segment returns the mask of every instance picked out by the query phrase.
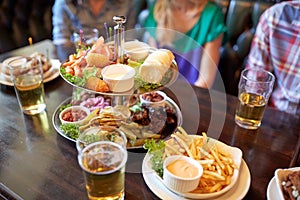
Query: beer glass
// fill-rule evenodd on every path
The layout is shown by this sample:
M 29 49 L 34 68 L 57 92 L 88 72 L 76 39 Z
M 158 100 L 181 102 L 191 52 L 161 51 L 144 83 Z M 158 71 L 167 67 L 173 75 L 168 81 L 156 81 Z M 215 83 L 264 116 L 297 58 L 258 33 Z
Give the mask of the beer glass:
M 261 121 L 263 117 L 264 112 L 270 96 L 273 89 L 275 78 L 273 74 L 267 71 L 262 69 L 257 68 L 255 69 L 245 69 L 242 71 L 239 83 L 238 102 L 237 109 L 236 107 L 235 121 L 239 126 L 248 129 L 257 129 L 261 125 Z
M 79 152 L 78 157 L 78 161 L 81 168 L 82 168 L 85 179 L 86 187 L 89 199 L 94 200 L 115 200 L 124 199 L 125 168 L 125 165 L 127 161 L 127 152 L 125 148 L 118 144 L 114 142 L 108 141 L 101 141 L 99 142 L 92 143 L 83 148 L 83 150 Z
M 22 57 L 22 56 L 8 62 L 8 66 L 10 71 L 11 79 L 14 85 L 15 90 L 18 101 L 21 109 L 25 114 L 32 115 L 40 113 L 45 110 L 46 106 L 44 98 L 43 72 L 43 71 L 40 59 L 37 57 Z

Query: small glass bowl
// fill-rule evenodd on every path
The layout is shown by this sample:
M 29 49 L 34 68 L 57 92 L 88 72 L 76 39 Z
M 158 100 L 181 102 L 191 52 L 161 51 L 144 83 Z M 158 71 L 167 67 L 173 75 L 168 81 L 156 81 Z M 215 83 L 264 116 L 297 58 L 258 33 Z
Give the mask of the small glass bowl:
M 146 104 L 144 105 L 155 107 L 160 107 L 158 106 L 164 107 L 166 103 L 166 100 L 167 96 L 164 92 L 160 91 L 150 91 L 152 92 L 145 93 L 140 95 L 140 100 L 141 104 Z
M 83 106 L 72 106 L 70 107 L 69 107 L 60 112 L 59 117 L 60 120 L 62 124 L 75 124 L 82 125 L 86 117 L 90 114 L 90 110 L 87 108 Z

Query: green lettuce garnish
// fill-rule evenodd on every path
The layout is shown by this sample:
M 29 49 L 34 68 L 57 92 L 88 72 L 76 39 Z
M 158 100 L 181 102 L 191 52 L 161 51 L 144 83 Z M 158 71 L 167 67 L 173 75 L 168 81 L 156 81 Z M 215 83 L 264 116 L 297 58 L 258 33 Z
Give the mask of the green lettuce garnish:
M 97 72 L 97 68 L 95 67 L 91 68 L 87 68 L 83 69 L 82 73 L 83 75 L 82 79 L 80 80 L 82 81 L 77 82 L 76 85 L 80 86 L 84 86 L 85 82 L 86 84 L 87 79 L 91 77 L 96 76 Z
M 128 58 L 128 62 L 127 60 L 129 66 L 134 67 L 132 68 L 136 68 L 140 67 L 140 65 L 144 62 L 142 61 L 136 61 L 129 59 Z
M 79 134 L 79 125 L 75 124 L 70 124 L 66 123 L 68 124 L 61 124 L 60 126 L 61 130 L 65 133 L 66 137 L 67 135 L 68 137 L 76 140 L 78 138 Z
M 143 110 L 141 106 L 142 105 L 141 102 L 139 102 L 129 108 L 132 112 L 136 112 L 141 111 Z
M 141 79 L 140 74 L 137 74 L 135 77 L 135 88 L 143 91 L 144 92 L 155 90 L 162 86 L 161 84 L 157 84 L 146 82 Z
M 81 79 L 83 78 L 76 76 L 74 76 L 68 73 L 66 73 L 66 69 L 63 67 L 61 67 L 60 70 L 61 75 L 68 81 L 71 83 L 75 84 L 79 82 L 81 82 Z
M 63 105 L 59 108 L 59 112 L 61 112 L 65 109 L 72 106 L 72 104 L 68 103 L 70 104 Z
M 155 141 L 157 140 L 152 139 L 150 140 L 146 140 L 144 145 L 144 149 L 147 149 L 149 154 L 151 155 L 151 156 L 150 160 L 152 165 L 152 169 L 161 177 L 163 177 L 163 156 L 165 148 L 165 144 L 163 140 Z
M 91 68 L 87 68 L 83 69 L 83 73 L 82 71 L 83 77 L 74 76 L 68 73 L 66 73 L 66 69 L 63 67 L 61 67 L 60 70 L 61 75 L 67 80 L 71 83 L 72 83 L 78 86 L 84 86 L 84 85 L 89 77 L 96 76 L 97 72 L 97 68 L 95 67 Z

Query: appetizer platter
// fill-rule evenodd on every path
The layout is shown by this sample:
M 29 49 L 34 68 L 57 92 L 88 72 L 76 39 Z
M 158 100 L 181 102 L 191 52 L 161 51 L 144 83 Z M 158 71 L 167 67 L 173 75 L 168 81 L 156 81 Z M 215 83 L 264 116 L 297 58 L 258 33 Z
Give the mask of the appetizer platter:
M 114 60 L 113 44 L 109 43 L 105 43 L 104 38 L 100 37 L 94 45 L 89 49 L 80 49 L 74 54 L 70 55 L 68 60 L 61 65 L 60 70 L 60 74 L 64 80 L 73 86 L 94 93 L 106 95 L 129 95 L 142 93 L 161 89 L 169 86 L 178 78 L 178 67 L 174 59 L 174 56 L 172 52 L 166 49 L 153 49 L 145 43 L 137 41 L 129 41 L 124 43 L 124 62 L 119 67 L 120 71 L 115 71 L 114 73 L 110 73 L 110 80 L 105 80 L 103 77 L 107 74 L 103 74 L 106 68 L 111 67 L 110 65 L 121 64 Z M 126 90 L 114 90 L 111 82 L 114 81 L 114 85 L 126 79 L 129 74 L 128 70 L 123 70 L 124 66 L 134 69 L 134 84 Z
M 142 148 L 147 139 L 153 139 L 157 140 L 166 138 L 175 131 L 176 128 L 182 124 L 182 115 L 180 110 L 176 103 L 166 95 L 165 98 L 165 104 L 158 106 L 150 104 L 141 103 L 140 99 L 140 95 L 132 95 L 129 99 L 127 103 L 120 105 L 113 105 L 111 97 L 92 93 L 87 93 L 83 90 L 76 99 L 75 94 L 60 104 L 53 114 L 52 119 L 53 124 L 57 132 L 62 136 L 67 139 L 75 142 L 81 132 L 89 128 L 94 127 L 108 126 L 117 128 L 122 131 L 123 131 L 127 138 L 127 148 L 129 149 Z M 76 124 L 73 118 L 72 123 L 61 123 L 67 119 L 67 116 L 59 116 L 65 110 L 73 106 L 81 106 L 89 109 L 88 113 L 77 119 L 81 122 Z M 156 90 L 145 94 L 151 94 L 156 93 Z
M 87 130 L 97 130 L 92 127 L 113 127 L 123 132 L 126 136 L 128 149 L 142 148 L 146 140 L 150 139 L 157 140 L 164 139 L 174 132 L 176 128 L 182 124 L 182 115 L 180 110 L 176 103 L 165 94 L 160 92 L 160 90 L 171 85 L 178 78 L 178 67 L 174 59 L 175 57 L 171 51 L 166 49 L 157 49 L 151 48 L 148 44 L 135 40 L 124 42 L 123 44 L 116 42 L 121 40 L 106 42 L 102 36 L 90 47 L 77 49 L 76 53 L 70 55 L 68 60 L 60 65 L 60 75 L 65 81 L 74 87 L 74 89 L 90 96 L 86 98 L 81 95 L 75 95 L 61 103 L 55 112 L 52 119 L 54 127 L 60 135 L 70 140 L 75 142 L 81 133 Z M 68 107 L 78 105 L 89 108 L 91 113 L 85 112 L 81 107 L 79 113 L 84 113 L 84 117 L 77 121 L 66 122 L 66 120 L 73 120 L 73 117 L 69 118 L 73 111 L 68 112 L 62 116 L 61 112 Z
M 44 83 L 48 82 L 58 77 L 60 73 L 59 72 L 59 71 L 61 64 L 59 60 L 57 59 L 49 59 L 43 54 L 36 52 L 32 54 L 31 53 L 30 57 L 34 57 L 39 56 L 41 60 L 41 62 L 43 69 L 43 73 Z M 13 84 L 11 81 L 9 69 L 7 68 L 7 64 L 12 60 L 21 56 L 15 56 L 6 59 L 1 63 L 0 64 L 0 83 L 5 84 L 3 85 L 13 86 Z
M 207 137 L 204 132 L 202 136 L 198 135 L 190 135 L 186 133 L 184 129 L 179 126 L 177 129 L 167 140 L 158 142 L 154 141 L 147 141 L 143 148 L 148 149 L 148 151 L 143 162 L 143 176 L 146 182 L 146 183 L 153 192 L 160 197 L 164 197 L 165 193 L 169 196 L 177 197 L 181 199 L 189 198 L 194 199 L 207 199 L 211 198 L 218 199 L 218 198 L 222 199 L 226 194 L 232 192 L 229 190 L 237 190 L 236 186 L 241 176 L 247 175 L 245 182 L 245 189 L 242 190 L 240 195 L 245 195 L 250 185 L 250 175 L 249 170 L 242 159 L 242 151 L 236 147 L 232 147 L 212 138 Z M 176 189 L 165 181 L 164 171 L 167 169 L 165 165 L 166 158 L 172 157 L 173 155 L 192 158 L 202 165 L 203 169 L 203 173 L 197 187 L 191 191 L 183 192 Z M 157 184 L 161 185 L 166 191 L 157 188 Z M 241 169 L 245 170 L 245 174 L 241 174 Z M 175 171 L 180 171 L 179 169 Z

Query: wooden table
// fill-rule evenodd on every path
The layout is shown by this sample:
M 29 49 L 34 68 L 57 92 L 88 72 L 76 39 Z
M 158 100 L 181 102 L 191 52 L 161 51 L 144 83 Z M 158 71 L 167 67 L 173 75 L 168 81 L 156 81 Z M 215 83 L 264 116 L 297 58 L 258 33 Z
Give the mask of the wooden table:
M 52 124 L 52 115 L 61 102 L 72 95 L 73 88 L 60 77 L 45 84 L 46 99 L 47 107 L 46 111 L 38 115 L 32 116 L 23 115 L 20 110 L 13 87 L 0 85 L 0 128 L 0 198 L 9 199 L 87 199 L 83 176 L 77 161 L 77 152 L 74 143 L 66 139 L 57 133 Z M 175 100 L 181 108 L 183 116 L 183 128 L 191 134 L 198 133 L 205 131 L 211 136 L 227 144 L 240 148 L 243 152 L 243 158 L 249 167 L 251 175 L 251 186 L 244 199 L 266 199 L 267 186 L 277 168 L 284 168 L 289 166 L 297 146 L 300 130 L 299 116 L 293 116 L 267 107 L 260 129 L 254 131 L 246 130 L 237 126 L 234 121 L 234 116 L 237 100 L 235 96 L 227 95 L 221 92 L 213 91 L 192 87 L 184 82 L 178 80 L 169 88 L 165 90 L 171 98 Z M 156 195 L 149 189 L 144 181 L 141 171 L 142 161 L 145 155 L 143 152 L 129 152 L 126 174 L 125 199 L 158 199 Z M 6 57 L 27 51 L 22 49 L 0 56 L 1 61 Z M 53 47 L 50 41 L 45 41 L 42 49 Z

